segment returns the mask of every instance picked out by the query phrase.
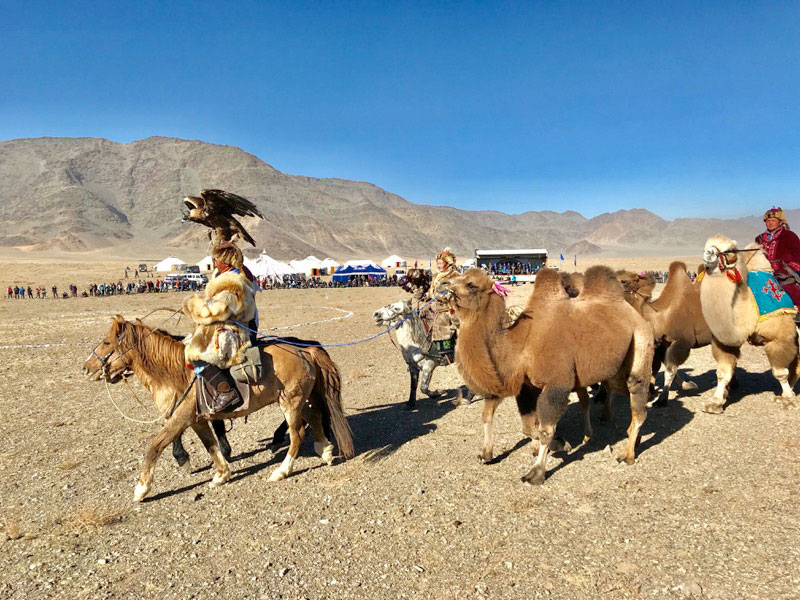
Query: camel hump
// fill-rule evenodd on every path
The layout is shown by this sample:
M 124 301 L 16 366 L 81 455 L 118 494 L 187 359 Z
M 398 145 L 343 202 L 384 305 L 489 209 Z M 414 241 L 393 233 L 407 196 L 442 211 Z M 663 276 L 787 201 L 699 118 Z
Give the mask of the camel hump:
M 536 300 L 552 299 L 565 300 L 569 298 L 562 284 L 561 276 L 557 271 L 547 268 L 542 268 L 536 275 L 534 287 L 530 299 L 531 301 Z
M 585 299 L 608 298 L 623 300 L 623 288 L 612 269 L 606 266 L 599 265 L 591 267 L 585 272 L 583 289 L 577 299 Z
M 669 266 L 669 277 L 671 278 L 675 275 L 686 274 L 687 271 L 687 267 L 685 263 L 681 261 L 673 261 Z

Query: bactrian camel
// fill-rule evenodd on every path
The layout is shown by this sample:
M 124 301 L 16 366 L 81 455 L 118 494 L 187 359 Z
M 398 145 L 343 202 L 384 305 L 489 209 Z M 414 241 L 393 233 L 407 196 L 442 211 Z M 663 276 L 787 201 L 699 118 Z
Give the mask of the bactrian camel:
M 513 325 L 504 329 L 505 302 L 486 273 L 479 269 L 471 269 L 451 284 L 450 300 L 462 323 L 456 349 L 456 363 L 471 391 L 485 396 L 483 415 L 485 436 L 494 412 L 503 397 L 516 396 L 525 431 L 538 430 L 539 449 L 534 466 L 523 478 L 526 483 L 539 484 L 544 481 L 547 462 L 557 423 L 565 411 L 570 391 L 578 391 L 581 403 L 588 408 L 587 386 L 602 381 L 612 390 L 629 394 L 632 414 L 626 446 L 618 455 L 618 460 L 634 463 L 635 449 L 646 415 L 653 346 L 652 327 L 624 300 L 622 286 L 608 267 L 592 267 L 586 272 L 583 290 L 577 298 L 570 300 L 563 287 L 558 272 L 544 268 L 538 273 L 534 288 L 523 313 Z
M 736 241 L 718 233 L 705 242 L 703 259 L 705 271 L 700 291 L 702 313 L 712 333 L 712 352 L 717 364 L 717 384 L 713 397 L 704 402 L 703 410 L 710 413 L 721 413 L 727 398 L 729 385 L 734 373 L 741 346 L 747 342 L 757 346 L 763 346 L 774 376 L 780 384 L 782 393 L 779 397 L 787 404 L 795 404 L 794 386 L 800 373 L 800 361 L 798 357 L 798 336 L 792 312 L 779 312 L 766 318 L 759 316 L 753 294 L 747 284 L 749 271 L 771 271 L 769 263 L 757 245 L 751 244 L 743 250 L 738 250 Z
M 703 347 L 711 343 L 711 332 L 702 314 L 700 299 L 700 282 L 693 283 L 688 275 L 685 263 L 677 261 L 670 264 L 667 282 L 657 300 L 651 301 L 654 284 L 650 277 L 626 271 L 617 272 L 617 276 L 624 287 L 626 300 L 653 326 L 656 347 L 655 352 L 656 358 L 653 365 L 653 377 L 658 373 L 662 359 L 665 367 L 664 386 L 655 405 L 662 406 L 666 405 L 671 385 L 676 378 L 684 391 L 698 389 L 695 383 L 683 380 L 678 372 L 678 368 L 688 359 L 691 349 Z

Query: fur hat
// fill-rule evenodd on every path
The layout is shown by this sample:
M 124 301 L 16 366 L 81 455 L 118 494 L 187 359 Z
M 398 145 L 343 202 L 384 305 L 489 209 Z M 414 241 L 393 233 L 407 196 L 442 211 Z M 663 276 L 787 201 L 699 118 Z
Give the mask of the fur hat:
M 445 264 L 449 267 L 455 266 L 456 260 L 455 256 L 449 247 L 446 247 L 440 252 L 436 255 L 437 262 L 439 259 L 443 260 Z
M 764 213 L 763 220 L 765 221 L 770 218 L 776 218 L 782 222 L 780 223 L 786 224 L 787 222 L 782 208 L 778 207 L 772 207 Z

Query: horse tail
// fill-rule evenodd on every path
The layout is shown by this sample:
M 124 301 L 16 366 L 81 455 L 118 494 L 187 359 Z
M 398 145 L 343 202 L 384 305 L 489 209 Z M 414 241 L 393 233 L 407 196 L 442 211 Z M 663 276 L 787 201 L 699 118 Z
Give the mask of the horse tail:
M 355 453 L 350 427 L 343 409 L 341 399 L 341 378 L 338 368 L 324 348 L 309 348 L 305 351 L 320 371 L 320 375 L 315 383 L 313 392 L 322 403 L 329 417 L 334 436 L 341 452 L 345 458 L 352 458 Z

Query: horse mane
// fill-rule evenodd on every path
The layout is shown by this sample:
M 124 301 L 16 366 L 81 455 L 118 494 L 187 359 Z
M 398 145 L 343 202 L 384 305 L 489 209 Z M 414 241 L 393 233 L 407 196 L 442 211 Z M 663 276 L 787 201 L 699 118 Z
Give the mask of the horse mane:
M 133 321 L 128 321 L 119 317 L 113 321 L 111 334 L 118 340 L 118 349 L 121 353 L 128 352 L 132 355 L 132 360 L 136 361 L 155 384 L 171 387 L 175 389 L 184 388 L 189 384 L 191 371 L 185 367 L 184 350 L 182 338 L 160 329 L 151 328 L 139 320 Z

